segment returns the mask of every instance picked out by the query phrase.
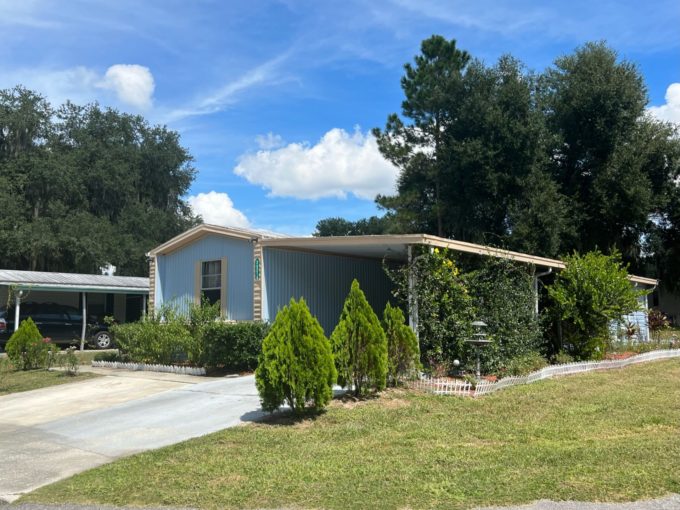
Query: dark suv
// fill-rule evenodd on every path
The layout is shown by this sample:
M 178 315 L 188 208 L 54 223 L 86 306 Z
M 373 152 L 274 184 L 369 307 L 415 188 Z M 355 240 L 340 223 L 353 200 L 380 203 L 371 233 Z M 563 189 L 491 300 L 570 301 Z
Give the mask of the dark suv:
M 78 308 L 52 303 L 35 303 L 27 302 L 20 305 L 20 322 L 29 317 L 33 319 L 43 337 L 48 337 L 56 344 L 75 345 L 80 343 L 82 327 L 82 313 Z M 95 348 L 104 349 L 113 347 L 113 337 L 106 324 L 98 322 L 96 318 L 89 316 L 87 323 L 87 343 Z M 6 344 L 14 330 L 14 309 L 0 309 L 0 348 L 4 349 Z

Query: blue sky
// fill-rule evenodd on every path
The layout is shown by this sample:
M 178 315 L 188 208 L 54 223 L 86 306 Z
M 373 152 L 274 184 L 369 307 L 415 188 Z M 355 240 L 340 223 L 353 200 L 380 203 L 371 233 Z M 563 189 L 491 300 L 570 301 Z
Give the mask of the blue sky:
M 674 1 L 473 1 L 403 0 L 377 1 L 170 1 L 84 1 L 0 0 L 0 89 L 21 83 L 44 94 L 56 104 L 68 98 L 78 103 L 93 101 L 147 117 L 153 123 L 164 123 L 181 133 L 182 141 L 195 158 L 198 175 L 188 198 L 196 210 L 211 222 L 270 229 L 298 235 L 310 234 L 318 220 L 332 215 L 355 219 L 377 213 L 372 196 L 392 190 L 397 171 L 379 157 L 369 129 L 383 125 L 388 114 L 399 110 L 402 95 L 399 85 L 403 65 L 418 52 L 420 41 L 434 33 L 457 39 L 458 45 L 489 64 L 505 53 L 511 53 L 538 72 L 559 56 L 590 40 L 607 40 L 622 56 L 638 63 L 649 87 L 651 113 L 680 123 L 680 2 Z

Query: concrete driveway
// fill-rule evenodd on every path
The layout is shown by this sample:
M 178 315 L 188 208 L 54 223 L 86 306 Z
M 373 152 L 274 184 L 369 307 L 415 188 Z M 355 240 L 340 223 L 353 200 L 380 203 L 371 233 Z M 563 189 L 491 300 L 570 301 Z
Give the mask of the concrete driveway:
M 261 417 L 259 401 L 253 376 L 214 379 L 143 372 L 103 371 L 106 375 L 100 378 L 0 397 L 0 500 L 13 501 L 26 492 L 126 455 L 157 448 L 203 435 Z

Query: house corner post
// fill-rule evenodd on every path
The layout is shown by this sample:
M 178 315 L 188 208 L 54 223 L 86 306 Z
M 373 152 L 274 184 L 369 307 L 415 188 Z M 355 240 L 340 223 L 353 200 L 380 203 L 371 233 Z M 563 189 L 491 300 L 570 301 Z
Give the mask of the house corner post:
M 262 281 L 263 277 L 263 249 L 259 240 L 255 240 L 253 247 L 253 321 L 261 321 L 263 316 L 262 305 L 263 285 Z
M 23 290 L 16 290 L 14 295 L 15 299 L 15 310 L 14 331 L 16 332 L 19 326 L 20 313 L 21 299 L 23 294 Z
M 415 260 L 413 256 L 413 246 L 409 244 L 407 248 L 408 258 L 408 308 L 409 324 L 415 334 L 419 341 L 418 313 L 418 304 L 416 294 L 416 276 L 414 270 L 414 264 Z
M 82 299 L 82 324 L 81 335 L 80 350 L 84 352 L 85 341 L 87 330 L 87 295 L 86 291 L 81 293 Z
M 144 307 L 144 313 L 145 317 L 148 314 L 152 315 L 154 311 L 155 302 L 156 294 L 156 282 L 157 262 L 157 258 L 155 255 L 149 258 L 149 284 L 148 303 Z

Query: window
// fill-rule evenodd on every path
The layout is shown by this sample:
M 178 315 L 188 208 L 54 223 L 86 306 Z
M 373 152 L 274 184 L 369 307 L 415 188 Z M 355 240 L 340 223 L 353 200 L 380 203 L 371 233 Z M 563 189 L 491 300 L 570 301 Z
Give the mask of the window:
M 220 301 L 221 294 L 222 266 L 220 259 L 215 261 L 208 261 L 202 262 L 201 281 L 201 293 L 210 304 L 213 304 Z

